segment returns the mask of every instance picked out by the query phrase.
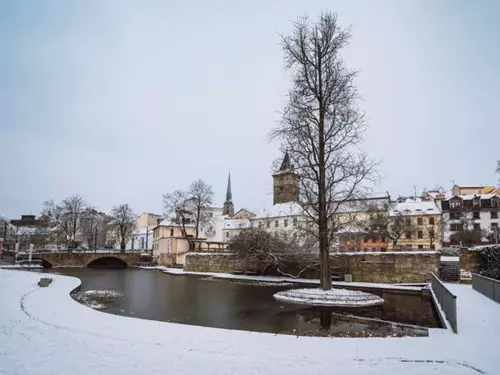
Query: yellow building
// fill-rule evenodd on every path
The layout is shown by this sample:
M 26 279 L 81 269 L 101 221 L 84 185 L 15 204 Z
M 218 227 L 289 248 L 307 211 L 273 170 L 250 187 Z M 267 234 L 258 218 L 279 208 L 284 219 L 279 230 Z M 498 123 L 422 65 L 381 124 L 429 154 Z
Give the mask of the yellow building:
M 441 209 L 439 205 L 439 201 L 425 201 L 420 198 L 410 198 L 396 203 L 391 207 L 389 214 L 392 220 L 392 225 L 396 226 L 395 232 L 399 231 L 401 235 L 397 242 L 397 247 L 402 248 L 418 249 L 427 250 L 432 249 L 439 250 L 442 246 L 442 220 Z M 394 248 L 393 241 L 389 241 L 389 251 Z M 399 223 L 395 224 L 398 219 Z
M 153 227 L 153 256 L 158 259 L 158 264 L 170 266 L 177 264 L 183 265 L 184 263 L 185 254 L 189 251 L 189 241 L 183 233 L 181 225 L 174 223 L 164 221 Z M 193 224 L 185 224 L 184 229 L 187 236 L 194 237 L 195 235 L 195 228 Z
M 474 186 L 462 186 L 454 185 L 451 191 L 452 192 L 452 196 L 461 195 L 475 195 L 488 194 L 496 192 L 499 190 L 494 186 L 484 186 L 480 185 Z
M 157 222 L 160 217 L 160 215 L 149 213 L 143 213 L 137 218 L 136 223 L 136 227 L 141 228 L 153 226 L 157 226 Z

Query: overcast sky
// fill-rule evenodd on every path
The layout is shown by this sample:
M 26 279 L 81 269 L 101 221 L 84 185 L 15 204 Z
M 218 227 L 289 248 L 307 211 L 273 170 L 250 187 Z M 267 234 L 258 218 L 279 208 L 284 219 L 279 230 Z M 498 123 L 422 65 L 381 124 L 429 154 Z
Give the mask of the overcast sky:
M 353 26 L 353 41 L 343 54 L 349 68 L 361 70 L 357 81 L 369 125 L 364 148 L 373 158 L 384 160 L 380 170 L 385 176 L 377 190 L 390 192 L 394 198 L 440 184 L 449 189 L 453 180 L 458 184 L 495 184 L 495 161 L 500 158 L 500 1 L 319 1 L 151 1 L 35 1 L 0 1 L 0 214 L 12 218 L 25 213 L 38 214 L 44 199 L 58 200 L 77 192 L 106 213 L 115 204 L 129 202 L 136 211 L 162 212 L 162 193 L 185 187 L 199 177 L 214 186 L 216 204 L 223 204 L 228 173 L 231 169 L 233 200 L 237 209 L 244 207 L 255 210 L 272 201 L 271 163 L 278 154 L 278 144 L 266 143 L 267 132 L 274 126 L 285 101 L 289 80 L 283 69 L 279 33 L 290 33 L 292 20 L 305 12 L 314 17 L 324 10 L 337 11 L 341 24 Z

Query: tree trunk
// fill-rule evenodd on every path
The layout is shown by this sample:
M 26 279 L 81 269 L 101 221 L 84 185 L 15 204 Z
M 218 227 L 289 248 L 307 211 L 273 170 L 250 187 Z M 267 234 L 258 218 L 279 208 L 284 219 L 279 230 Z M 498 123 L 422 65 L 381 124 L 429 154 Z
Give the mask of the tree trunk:
M 332 315 L 330 311 L 321 311 L 320 314 L 320 321 L 321 329 L 328 330 L 331 328 Z

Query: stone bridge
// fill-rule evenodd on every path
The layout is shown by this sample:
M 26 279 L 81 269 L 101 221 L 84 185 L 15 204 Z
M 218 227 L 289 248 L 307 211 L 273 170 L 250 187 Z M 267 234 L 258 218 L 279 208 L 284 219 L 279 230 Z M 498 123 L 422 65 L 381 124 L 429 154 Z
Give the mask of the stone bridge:
M 110 267 L 123 268 L 131 266 L 136 266 L 141 260 L 141 253 L 122 253 L 118 252 L 96 253 L 68 253 L 46 253 L 40 254 L 36 257 L 42 260 L 42 264 L 44 268 L 59 267 Z

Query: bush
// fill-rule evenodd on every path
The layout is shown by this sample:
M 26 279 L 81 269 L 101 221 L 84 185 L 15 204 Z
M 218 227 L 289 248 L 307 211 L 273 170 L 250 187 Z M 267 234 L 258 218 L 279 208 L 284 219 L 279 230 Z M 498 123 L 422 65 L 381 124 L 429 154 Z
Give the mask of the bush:
M 500 246 L 491 246 L 482 248 L 480 252 L 482 257 L 483 265 L 482 263 L 482 268 L 480 272 L 481 275 L 495 279 L 500 281 Z

